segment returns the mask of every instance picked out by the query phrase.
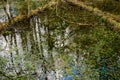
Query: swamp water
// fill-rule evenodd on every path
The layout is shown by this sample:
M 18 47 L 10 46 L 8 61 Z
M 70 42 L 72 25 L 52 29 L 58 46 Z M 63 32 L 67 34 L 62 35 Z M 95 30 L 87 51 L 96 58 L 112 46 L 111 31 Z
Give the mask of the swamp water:
M 119 70 L 120 66 L 118 65 L 119 61 L 119 54 L 120 38 L 119 34 L 115 32 L 108 28 L 107 27 L 107 26 L 111 26 L 103 20 L 91 13 L 90 13 L 83 9 L 72 5 L 62 5 L 60 8 L 47 10 L 35 16 L 34 16 L 29 20 L 25 22 L 15 25 L 9 30 L 4 31 L 0 36 L 0 80 L 97 80 L 101 79 L 106 80 L 109 78 L 112 80 L 113 77 L 115 77 L 115 80 L 119 79 L 119 75 L 120 73 L 116 71 Z M 80 23 L 86 24 L 88 25 L 80 25 Z M 105 73 L 110 73 L 111 75 L 107 74 Z

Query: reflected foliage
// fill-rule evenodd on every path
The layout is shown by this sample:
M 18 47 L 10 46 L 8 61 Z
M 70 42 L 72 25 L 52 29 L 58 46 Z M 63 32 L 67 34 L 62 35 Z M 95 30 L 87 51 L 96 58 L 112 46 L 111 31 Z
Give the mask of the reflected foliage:
M 14 80 L 48 80 L 119 80 L 120 74 L 120 53 L 119 49 L 120 43 L 120 34 L 112 29 L 108 28 L 113 25 L 110 25 L 105 21 L 96 16 L 89 12 L 81 8 L 76 7 L 76 6 L 65 3 L 65 4 L 58 5 L 57 7 L 44 11 L 40 14 L 33 16 L 26 24 L 26 21 L 20 22 L 12 27 L 12 29 L 4 31 L 4 33 L 2 33 L 1 38 L 4 38 L 0 41 L 2 44 L 2 42 L 6 43 L 6 46 L 4 50 L 0 51 L 1 56 L 0 61 L 0 69 L 1 67 L 0 74 L 0 79 L 5 80 L 13 79 Z M 79 23 L 85 24 L 89 24 L 87 25 L 79 25 Z

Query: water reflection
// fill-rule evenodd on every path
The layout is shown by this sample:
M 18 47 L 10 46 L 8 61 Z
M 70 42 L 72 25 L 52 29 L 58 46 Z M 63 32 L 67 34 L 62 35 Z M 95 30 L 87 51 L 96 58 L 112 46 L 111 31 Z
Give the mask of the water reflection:
M 25 78 L 29 79 L 31 78 L 37 80 L 35 79 L 42 80 L 60 80 L 62 76 L 63 72 L 63 70 L 67 67 L 68 67 L 67 65 L 69 65 L 69 61 L 72 61 L 73 57 L 74 51 L 71 55 L 70 50 L 70 49 L 66 47 L 69 43 L 68 36 L 70 35 L 68 34 L 70 30 L 67 28 L 64 30 L 58 26 L 56 29 L 52 30 L 51 31 L 49 25 L 47 25 L 47 23 L 42 24 L 41 19 L 38 17 L 36 16 L 30 20 L 31 25 L 29 26 L 33 27 L 33 29 L 29 31 L 20 31 L 15 29 L 14 33 L 7 36 L 1 36 L 0 42 L 2 46 L 1 47 L 0 54 L 8 59 L 9 62 L 7 62 L 6 71 L 8 72 L 7 75 L 12 75 L 11 78 L 15 78 L 18 76 L 23 76 L 27 73 L 27 77 Z M 66 65 L 66 61 L 63 60 L 63 58 L 65 59 L 69 57 L 70 58 L 68 61 L 68 63 Z M 74 63 L 75 61 L 75 60 L 73 61 Z
M 97 35 L 100 36 L 101 40 L 102 40 L 104 36 L 99 33 L 99 31 L 94 31 L 98 29 L 99 28 L 95 28 L 95 29 L 90 27 L 88 28 L 75 24 L 75 22 L 91 23 L 96 25 L 94 26 L 100 25 L 99 29 L 102 26 L 107 25 L 106 23 L 101 23 L 101 19 L 97 21 L 98 17 L 90 17 L 88 16 L 93 16 L 92 14 L 88 13 L 80 8 L 71 9 L 70 7 L 68 9 L 61 11 L 61 8 L 59 14 L 59 15 L 63 15 L 62 16 L 65 20 L 63 20 L 57 16 L 53 13 L 54 9 L 50 15 L 50 11 L 44 13 L 44 14 L 37 15 L 32 18 L 27 22 L 17 25 L 17 27 L 12 27 L 12 31 L 7 31 L 12 34 L 6 35 L 1 35 L 0 38 L 0 55 L 4 58 L 0 58 L 4 60 L 4 66 L 0 68 L 2 69 L 0 71 L 3 70 L 6 72 L 4 76 L 2 73 L 2 77 L 0 79 L 12 79 L 17 80 L 15 79 L 32 80 L 83 80 L 99 80 L 99 73 L 98 69 L 93 69 L 99 62 L 96 61 L 100 61 L 101 56 L 96 55 L 95 54 L 95 58 L 90 56 L 90 55 L 94 55 L 93 53 L 99 53 L 96 51 L 103 50 L 104 44 L 104 39 L 103 42 L 99 41 L 95 41 L 100 38 L 95 36 Z M 96 63 L 96 64 L 91 65 L 87 65 L 90 63 L 86 61 L 89 57 L 91 61 L 91 63 Z M 81 9 L 81 13 L 76 12 Z M 101 30 L 105 30 L 106 32 L 106 29 L 100 29 Z M 70 13 L 66 11 L 71 11 L 71 13 Z M 67 15 L 71 15 L 67 17 L 66 18 Z M 79 17 L 81 18 L 76 18 L 74 17 Z M 95 61 L 96 57 L 100 57 L 96 59 Z M 71 21 L 74 21 L 74 22 L 71 23 Z M 68 19 L 69 21 L 65 21 Z M 87 34 L 88 36 L 85 35 Z M 106 35 L 105 38 L 106 40 Z M 114 36 L 113 39 L 114 41 Z M 100 46 L 95 46 L 98 45 Z M 114 61 L 115 62 L 118 60 Z M 5 77 L 8 76 L 10 77 Z

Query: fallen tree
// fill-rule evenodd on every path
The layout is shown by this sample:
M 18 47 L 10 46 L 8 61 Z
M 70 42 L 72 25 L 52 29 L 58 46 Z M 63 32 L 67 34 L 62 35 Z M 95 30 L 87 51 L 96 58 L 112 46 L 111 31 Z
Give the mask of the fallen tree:
M 64 3 L 65 2 L 72 5 L 77 5 L 75 6 L 81 7 L 86 10 L 91 12 L 96 15 L 100 17 L 111 24 L 112 24 L 114 29 L 119 30 L 120 30 L 120 20 L 118 16 L 105 12 L 102 11 L 97 8 L 93 8 L 92 6 L 88 6 L 83 2 L 76 0 L 60 0 L 60 1 Z M 2 30 L 7 28 L 11 25 L 13 25 L 18 22 L 21 21 L 28 19 L 35 15 L 36 15 L 41 12 L 52 7 L 53 6 L 54 8 L 56 4 L 57 5 L 59 1 L 59 0 L 57 1 L 51 0 L 53 1 L 51 1 L 47 4 L 42 7 L 38 7 L 37 9 L 33 10 L 31 10 L 29 15 L 19 15 L 13 19 L 9 22 L 6 22 L 0 23 L 0 31 L 2 31 Z M 80 25 L 86 25 L 87 27 L 88 23 L 87 25 L 85 24 L 81 24 L 83 23 L 79 24 Z
M 97 8 L 93 8 L 92 6 L 87 6 L 84 2 L 76 0 L 65 0 L 66 2 L 72 5 L 77 5 L 75 6 L 81 7 L 86 10 L 93 13 L 94 14 L 100 17 L 112 25 L 114 26 L 112 27 L 116 30 L 119 30 L 120 32 L 120 18 L 117 16 L 106 12 L 102 11 Z
M 33 10 L 32 9 L 29 13 L 31 14 L 27 15 L 22 15 L 20 14 L 14 18 L 13 17 L 10 21 L 9 19 L 9 22 L 4 22 L 0 23 L 0 31 L 2 31 L 7 28 L 11 28 L 9 26 L 13 25 L 21 21 L 25 21 L 24 20 L 28 21 L 31 17 L 36 15 L 41 12 L 47 9 L 50 9 L 52 7 L 56 7 L 57 8 L 60 3 L 64 3 L 66 1 L 62 0 L 56 0 L 58 1 L 54 0 L 51 0 L 51 1 L 42 7 L 38 7 L 37 9 Z M 88 24 L 78 23 L 80 24 L 79 25 L 86 26 L 90 25 Z
M 58 2 L 52 1 L 42 7 L 38 7 L 37 9 L 33 10 L 31 10 L 29 15 L 22 15 L 20 14 L 14 18 L 13 18 L 8 22 L 4 22 L 0 23 L 0 31 L 2 31 L 2 30 L 7 28 L 8 26 L 13 25 L 17 22 L 25 20 L 30 18 L 35 15 L 36 15 L 41 12 L 57 4 L 57 3 Z

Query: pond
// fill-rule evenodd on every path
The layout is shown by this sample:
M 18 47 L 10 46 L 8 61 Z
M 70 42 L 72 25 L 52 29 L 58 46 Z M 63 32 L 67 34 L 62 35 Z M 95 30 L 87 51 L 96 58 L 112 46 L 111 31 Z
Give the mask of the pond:
M 120 72 L 119 73 L 120 67 L 119 54 L 120 38 L 119 33 L 118 33 L 107 27 L 113 25 L 110 25 L 106 22 L 95 15 L 81 8 L 79 8 L 73 5 L 63 4 L 65 5 L 61 5 L 58 9 L 54 8 L 44 11 L 38 15 L 34 16 L 29 20 L 21 22 L 19 24 L 12 26 L 9 30 L 3 31 L 3 32 L 0 36 L 0 71 L 0 79 L 3 80 L 105 80 L 109 79 L 113 80 L 119 80 Z M 80 23 L 86 24 L 84 25 L 80 25 Z

